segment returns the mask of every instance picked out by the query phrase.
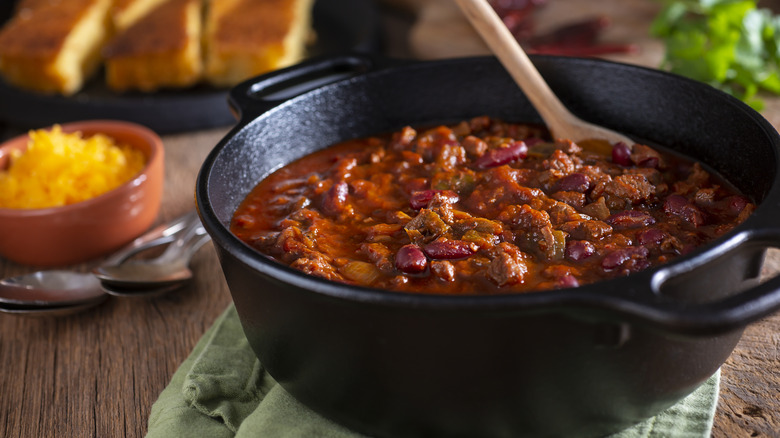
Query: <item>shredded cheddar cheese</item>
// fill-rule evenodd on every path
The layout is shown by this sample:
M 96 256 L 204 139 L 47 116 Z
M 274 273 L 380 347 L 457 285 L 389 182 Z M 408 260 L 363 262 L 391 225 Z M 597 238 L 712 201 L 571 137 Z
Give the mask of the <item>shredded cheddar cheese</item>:
M 0 170 L 0 208 L 34 209 L 68 205 L 89 199 L 114 189 L 135 176 L 145 165 L 146 158 L 142 152 L 127 145 L 118 145 L 109 136 L 98 134 L 85 139 L 81 133 L 63 133 L 60 126 L 56 125 L 50 130 L 31 130 L 26 151 L 16 151 L 10 155 L 10 165 L 4 170 Z

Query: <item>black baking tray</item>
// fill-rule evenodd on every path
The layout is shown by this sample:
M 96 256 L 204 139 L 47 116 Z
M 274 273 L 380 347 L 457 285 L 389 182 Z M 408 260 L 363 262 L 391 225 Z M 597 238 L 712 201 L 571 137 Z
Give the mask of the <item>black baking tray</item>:
M 38 128 L 58 123 L 92 119 L 118 119 L 142 124 L 161 134 L 176 133 L 232 125 L 236 121 L 227 104 L 228 89 L 218 88 L 204 84 L 181 90 L 164 90 L 152 93 L 116 93 L 107 88 L 101 70 L 81 91 L 71 96 L 47 95 L 30 92 L 11 86 L 0 80 L 0 123 L 6 125 L 6 130 L 22 130 Z M 378 50 L 381 40 L 378 8 L 373 0 L 317 0 L 313 7 L 313 25 L 316 36 L 315 42 L 307 49 L 308 56 L 319 56 L 349 50 L 368 52 Z M 0 22 L 5 22 L 11 15 L 13 2 L 0 2 Z

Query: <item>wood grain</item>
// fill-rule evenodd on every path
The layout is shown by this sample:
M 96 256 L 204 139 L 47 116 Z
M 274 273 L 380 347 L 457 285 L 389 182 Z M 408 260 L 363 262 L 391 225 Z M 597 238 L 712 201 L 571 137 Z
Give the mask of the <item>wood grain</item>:
M 111 298 L 98 307 L 82 314 L 59 318 L 28 317 L 0 314 L 0 360 L 3 365 L 0 387 L 0 437 L 140 437 L 144 435 L 151 406 L 174 372 L 204 332 L 231 301 L 211 243 L 195 254 L 192 265 L 196 278 L 188 287 L 158 298 Z M 197 134 L 166 137 L 166 177 L 160 221 L 170 219 L 194 207 L 194 185 L 197 172 L 205 156 L 226 130 L 216 130 Z M 14 275 L 31 269 L 4 262 L 0 264 L 0 275 Z M 89 263 L 74 268 L 88 271 Z
M 713 437 L 780 437 L 780 314 L 776 314 L 747 327 L 736 349 L 722 367 L 720 398 L 713 429 Z M 762 272 L 764 278 L 780 274 L 780 251 L 772 249 L 768 253 Z

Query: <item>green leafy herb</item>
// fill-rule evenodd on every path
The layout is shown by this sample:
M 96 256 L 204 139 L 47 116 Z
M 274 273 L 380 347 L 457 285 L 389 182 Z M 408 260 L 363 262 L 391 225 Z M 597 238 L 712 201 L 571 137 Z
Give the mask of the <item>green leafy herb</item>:
M 756 1 L 734 0 L 661 0 L 664 6 L 652 24 L 651 33 L 663 39 L 666 47 L 666 53 L 662 68 L 710 84 L 739 98 L 758 110 L 763 109 L 763 101 L 757 96 L 760 89 L 780 95 L 780 16 L 774 16 L 770 10 L 757 8 Z

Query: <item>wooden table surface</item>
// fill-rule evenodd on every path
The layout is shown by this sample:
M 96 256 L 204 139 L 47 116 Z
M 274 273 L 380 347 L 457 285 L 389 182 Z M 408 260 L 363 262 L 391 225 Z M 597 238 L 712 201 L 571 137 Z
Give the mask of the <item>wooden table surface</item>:
M 187 356 L 199 338 L 231 301 L 211 243 L 198 252 L 191 263 L 196 279 L 185 288 L 157 298 L 111 298 L 101 305 L 87 312 L 66 317 L 52 318 L 0 314 L 0 437 L 140 437 L 145 435 L 150 408 L 179 365 Z M 720 396 L 713 432 L 716 437 L 780 436 L 780 313 L 748 327 L 735 351 L 723 366 Z M 226 132 L 227 127 L 204 131 L 165 136 L 166 160 L 166 180 L 160 221 L 172 218 L 194 208 L 193 192 L 196 175 L 204 157 Z M 406 35 L 405 13 L 384 9 L 384 30 L 393 35 Z M 0 276 L 18 275 L 35 269 L 0 260 Z M 387 40 L 389 54 L 404 54 L 412 50 L 405 38 Z M 780 273 L 780 255 L 771 249 L 764 268 L 767 275 Z M 776 127 L 780 126 L 780 101 L 771 100 L 765 115 Z M 84 264 L 75 268 L 88 271 L 92 264 Z

